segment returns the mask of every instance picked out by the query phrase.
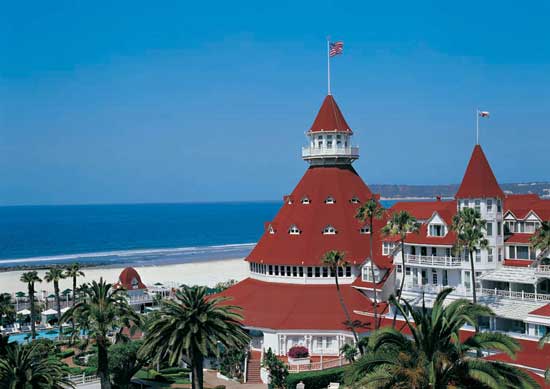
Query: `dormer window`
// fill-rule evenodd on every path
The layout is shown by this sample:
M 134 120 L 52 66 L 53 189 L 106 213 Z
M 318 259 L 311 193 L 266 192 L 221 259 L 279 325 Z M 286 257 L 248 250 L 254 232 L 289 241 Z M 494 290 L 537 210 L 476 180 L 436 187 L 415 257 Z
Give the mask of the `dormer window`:
M 305 205 L 310 204 L 310 199 L 306 196 L 302 198 L 301 203 Z
M 323 234 L 326 235 L 332 235 L 336 234 L 336 229 L 331 225 L 327 225 L 323 230 Z
M 335 199 L 331 196 L 328 196 L 325 200 L 325 204 L 333 204 L 335 203 Z
M 370 229 L 369 225 L 364 225 L 364 226 L 360 228 L 360 234 L 368 234 L 370 233 Z
M 269 225 L 268 230 L 269 234 L 275 234 L 275 230 L 272 225 Z
M 289 230 L 289 234 L 292 235 L 298 235 L 302 232 L 301 231 L 297 226 L 293 224 L 293 225 L 290 226 Z
M 359 198 L 357 196 L 353 196 L 350 200 L 350 203 L 355 204 L 359 204 L 360 202 Z
M 443 225 L 439 224 L 430 224 L 429 227 L 429 236 L 440 237 L 444 236 L 445 234 L 445 228 Z

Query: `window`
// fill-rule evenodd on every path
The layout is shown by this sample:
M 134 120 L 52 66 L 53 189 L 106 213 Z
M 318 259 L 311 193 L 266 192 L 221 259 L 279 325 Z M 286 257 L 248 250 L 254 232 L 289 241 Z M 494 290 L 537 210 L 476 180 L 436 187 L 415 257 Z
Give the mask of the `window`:
M 360 234 L 369 234 L 370 232 L 370 227 L 368 225 L 364 225 L 360 230 Z
M 313 278 L 313 268 L 311 267 L 307 267 L 307 277 L 311 278 L 312 276 Z
M 271 265 L 269 265 L 268 269 L 268 273 L 269 275 L 273 275 L 273 266 Z
M 279 274 L 279 266 L 277 265 L 275 265 L 275 270 L 274 275 L 278 276 Z
M 502 224 L 501 222 L 497 222 L 497 236 L 501 236 L 502 234 Z
M 487 199 L 487 212 L 492 212 L 493 208 L 493 200 L 491 199 Z
M 327 135 L 327 148 L 332 148 L 333 140 L 331 139 L 333 139 L 332 135 Z
M 465 271 L 464 274 L 464 284 L 467 289 L 470 289 L 471 285 L 471 278 L 470 273 L 469 271 Z
M 475 273 L 476 277 L 476 289 L 479 288 L 481 288 L 481 281 L 479 281 L 479 276 L 480 278 L 482 274 L 481 272 L 477 272 Z
M 493 249 L 491 248 L 487 248 L 488 256 L 488 262 L 493 262 Z
M 305 205 L 310 204 L 310 199 L 306 196 L 302 198 L 301 203 Z
M 497 199 L 497 212 L 500 213 L 502 212 L 502 203 L 500 199 Z
M 429 235 L 432 236 L 444 236 L 444 226 L 440 224 L 430 224 L 429 227 Z
M 411 268 L 410 267 L 406 267 L 405 270 L 405 274 L 408 276 L 410 276 L 411 272 Z M 416 268 L 415 269 L 416 271 Z
M 437 285 L 438 281 L 438 277 L 437 270 L 433 269 L 432 270 L 432 283 L 433 285 Z
M 395 245 L 393 242 L 383 242 L 383 249 L 382 251 L 383 255 L 390 255 Z
M 331 196 L 328 196 L 325 200 L 325 204 L 333 204 L 335 203 L 335 199 Z
M 347 276 L 345 277 L 351 277 L 352 275 L 351 271 L 351 267 L 350 266 L 346 266 L 345 271 L 346 271 L 345 275 Z
M 319 278 L 321 275 L 321 268 L 319 267 L 315 267 L 315 277 Z
M 445 251 L 447 257 L 451 257 L 451 248 L 446 248 Z
M 328 277 L 328 269 L 327 267 L 323 267 L 322 270 L 322 275 L 324 278 Z
M 285 276 L 285 266 L 281 266 L 280 268 L 280 272 L 281 276 Z
M 416 255 L 416 246 L 410 246 L 410 254 L 412 255 Z
M 401 265 L 397 265 L 397 272 L 400 273 L 402 272 L 402 266 Z
M 359 198 L 357 196 L 353 196 L 351 200 L 350 199 L 350 203 L 355 204 L 359 204 L 360 202 Z
M 525 232 L 528 233 L 534 233 L 536 228 L 535 226 L 535 222 L 525 222 Z
M 413 270 L 413 284 L 416 285 L 418 284 L 418 270 L 419 269 L 415 268 Z
M 431 250 L 431 254 L 432 256 L 436 256 L 437 255 L 437 251 L 436 247 L 432 247 Z
M 475 261 L 477 262 L 481 262 L 481 251 L 478 249 L 476 249 L 475 254 Z
M 297 268 L 298 267 L 294 266 L 292 268 L 292 273 L 293 277 L 297 277 Z
M 420 249 L 421 253 L 421 256 L 427 256 L 427 247 L 423 246 L 422 245 Z
M 481 212 L 480 204 L 480 200 L 475 200 L 475 209 L 477 212 Z
M 286 272 L 287 276 L 291 276 L 291 266 L 287 266 L 286 268 Z
M 516 258 L 516 253 L 515 246 L 509 246 L 508 249 L 509 254 L 509 258 L 514 259 Z
M 304 269 L 303 267 L 299 267 L 298 269 L 299 273 L 299 277 L 303 277 L 304 275 Z
M 328 225 L 324 228 L 323 233 L 323 234 L 328 235 L 332 235 L 336 234 L 337 231 L 336 230 L 332 225 Z
M 268 230 L 269 234 L 275 234 L 275 230 L 272 225 L 269 225 L 269 226 Z
M 447 286 L 448 284 L 448 272 L 447 270 L 443 270 L 443 275 L 442 280 L 443 286 Z
M 343 277 L 344 271 L 343 267 L 338 267 L 338 277 Z
M 517 259 L 529 259 L 528 246 L 516 246 L 516 251 Z
M 295 225 L 291 225 L 291 227 L 289 229 L 289 234 L 292 235 L 299 235 L 301 232 L 297 226 Z
M 502 251 L 502 250 L 500 247 L 498 250 L 498 261 L 501 262 L 503 258 Z
M 493 234 L 493 224 L 494 223 L 490 222 L 488 224 L 487 222 L 486 228 L 487 232 L 487 236 L 492 236 Z

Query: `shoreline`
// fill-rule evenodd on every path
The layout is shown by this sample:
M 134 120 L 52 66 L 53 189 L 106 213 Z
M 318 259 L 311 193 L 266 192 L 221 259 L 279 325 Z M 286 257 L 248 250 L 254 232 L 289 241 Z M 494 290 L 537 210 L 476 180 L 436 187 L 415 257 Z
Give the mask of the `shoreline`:
M 158 282 L 170 287 L 177 287 L 182 284 L 193 285 L 202 285 L 212 287 L 217 283 L 233 279 L 240 281 L 248 276 L 248 264 L 244 261 L 244 257 L 239 258 L 217 259 L 200 259 L 196 261 L 171 264 L 114 264 L 107 266 L 82 267 L 86 276 L 77 278 L 77 285 L 94 280 L 98 281 L 101 277 L 109 283 L 117 283 L 120 272 L 126 267 L 131 266 L 137 270 L 144 284 L 151 286 Z M 21 274 L 26 270 L 20 269 L 0 272 L 0 293 L 8 293 L 12 294 L 21 291 L 27 293 L 27 285 L 20 281 Z M 40 282 L 34 285 L 38 296 L 53 294 L 53 283 Z M 62 279 L 59 284 L 60 290 L 72 289 L 72 279 Z M 46 269 L 38 269 L 39 277 L 43 279 Z

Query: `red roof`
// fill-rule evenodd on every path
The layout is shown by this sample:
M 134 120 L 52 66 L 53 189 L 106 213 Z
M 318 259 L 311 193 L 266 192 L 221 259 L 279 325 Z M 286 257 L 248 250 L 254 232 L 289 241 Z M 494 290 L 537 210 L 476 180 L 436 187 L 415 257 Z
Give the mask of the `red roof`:
M 524 233 L 514 233 L 506 237 L 505 242 L 508 243 L 529 244 L 530 244 L 530 240 L 533 235 L 534 234 Z
M 357 277 L 353 283 L 351 285 L 358 288 L 373 289 L 376 287 L 376 290 L 382 290 L 383 287 L 386 281 L 393 271 L 393 269 L 390 269 L 385 273 L 383 277 L 379 282 L 375 283 L 371 281 L 363 281 L 361 276 Z
M 350 202 L 354 197 L 363 203 L 374 196 L 350 164 L 343 166 L 314 166 L 309 168 L 290 196 L 291 204 L 286 201 L 270 225 L 276 230 L 273 235 L 267 229 L 248 257 L 246 261 L 267 264 L 298 265 L 320 265 L 322 256 L 328 251 L 333 250 L 345 251 L 347 260 L 351 263 L 361 264 L 370 256 L 369 235 L 359 233 L 362 225 L 355 217 L 359 204 Z M 390 257 L 383 257 L 379 232 L 385 221 L 375 220 L 373 240 L 374 240 L 374 261 L 379 268 L 388 268 L 392 267 Z M 330 225 L 338 231 L 334 235 L 323 234 L 324 228 Z M 293 224 L 301 231 L 299 235 L 291 235 L 288 231 Z M 324 202 L 331 196 L 335 203 L 329 204 Z M 304 198 L 309 199 L 309 204 L 301 204 Z
M 513 195 L 507 195 L 504 201 L 504 207 L 505 211 L 510 212 L 518 219 L 523 219 L 528 216 L 529 212 L 533 211 L 537 216 L 543 220 L 550 220 L 550 200 L 542 199 L 536 194 L 515 194 Z
M 520 343 L 521 349 L 516 355 L 515 359 L 510 358 L 505 353 L 501 353 L 486 357 L 486 359 L 499 361 L 540 369 L 544 371 L 550 366 L 550 345 L 545 345 L 544 349 L 540 349 L 537 341 L 515 338 Z
M 248 278 L 220 293 L 221 296 L 233 298 L 226 303 L 239 306 L 244 310 L 240 313 L 244 316 L 243 325 L 250 327 L 283 330 L 338 330 L 347 329 L 345 324 L 346 319 L 338 298 L 337 290 L 334 284 L 322 285 L 309 285 L 266 282 Z M 365 325 L 356 329 L 360 332 L 369 330 L 372 320 L 369 316 L 355 314 L 354 311 L 372 311 L 372 302 L 363 294 L 350 285 L 341 285 L 340 288 L 345 302 L 351 315 L 352 321 L 359 320 Z
M 486 198 L 490 197 L 497 198 L 504 198 L 504 194 L 499 185 L 480 145 L 476 145 L 473 151 L 461 184 L 454 198 Z
M 327 95 L 324 100 L 320 109 L 309 131 L 312 132 L 317 132 L 328 131 L 332 132 L 336 131 L 353 133 L 346 121 L 332 95 Z
M 137 271 L 132 267 L 126 267 L 121 273 L 119 277 L 119 281 L 118 285 L 122 286 L 127 290 L 131 290 L 146 289 L 146 286 L 142 283 L 141 278 Z
M 504 260 L 504 264 L 505 266 L 518 267 L 529 267 L 533 262 L 532 260 L 514 259 L 506 259 Z
M 530 312 L 528 313 L 531 315 L 536 315 L 541 316 L 550 317 L 550 304 L 547 304 Z

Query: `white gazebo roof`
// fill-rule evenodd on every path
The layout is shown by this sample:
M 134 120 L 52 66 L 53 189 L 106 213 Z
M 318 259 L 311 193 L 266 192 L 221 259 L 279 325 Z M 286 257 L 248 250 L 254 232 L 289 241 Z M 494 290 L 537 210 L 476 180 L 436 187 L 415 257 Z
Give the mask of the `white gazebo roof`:
M 496 270 L 486 272 L 477 278 L 480 280 L 503 282 L 508 282 L 530 284 L 532 285 L 536 283 L 537 279 L 534 268 L 508 267 L 503 267 Z
M 70 308 L 71 307 L 67 307 L 63 308 L 59 311 L 62 313 L 63 313 L 67 312 Z
M 18 311 L 17 314 L 24 315 L 30 315 L 31 313 L 31 311 L 27 309 L 25 309 Z
M 42 312 L 42 315 L 56 315 L 58 313 L 57 310 L 52 309 L 48 309 L 48 310 Z

